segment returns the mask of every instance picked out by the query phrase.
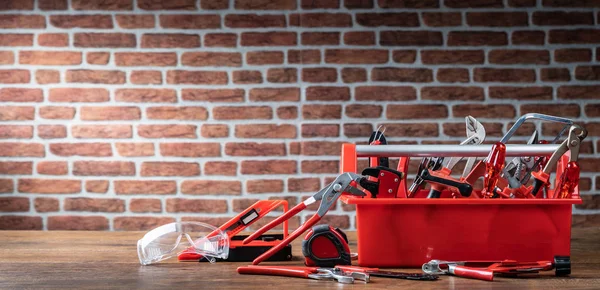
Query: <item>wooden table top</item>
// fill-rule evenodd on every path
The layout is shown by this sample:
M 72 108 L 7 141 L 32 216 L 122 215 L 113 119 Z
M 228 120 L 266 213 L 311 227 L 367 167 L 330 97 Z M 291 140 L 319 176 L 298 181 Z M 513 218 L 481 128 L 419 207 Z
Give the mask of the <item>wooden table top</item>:
M 495 278 L 494 282 L 490 282 L 446 276 L 442 276 L 438 281 L 428 282 L 372 277 L 370 284 L 360 283 L 344 285 L 331 281 L 322 281 L 306 279 L 270 276 L 238 275 L 235 268 L 249 263 L 181 263 L 173 261 L 147 266 L 141 266 L 137 258 L 136 247 L 137 240 L 144 235 L 140 232 L 80 232 L 0 231 L 0 289 L 33 288 L 39 289 L 56 288 L 106 288 L 183 289 L 272 289 L 284 287 L 288 289 L 339 289 L 340 287 L 377 289 L 381 288 L 424 289 L 436 288 L 479 289 L 520 289 L 524 288 L 539 289 L 598 289 L 600 284 L 600 228 L 575 228 L 572 232 L 572 276 L 564 278 L 553 277 L 553 272 L 546 272 L 534 278 Z M 284 264 L 295 265 L 302 265 L 299 242 L 293 243 L 294 260 Z M 348 233 L 350 241 L 355 241 L 355 232 Z M 417 268 L 404 271 L 418 272 Z M 352 242 L 351 247 L 355 250 L 356 244 Z

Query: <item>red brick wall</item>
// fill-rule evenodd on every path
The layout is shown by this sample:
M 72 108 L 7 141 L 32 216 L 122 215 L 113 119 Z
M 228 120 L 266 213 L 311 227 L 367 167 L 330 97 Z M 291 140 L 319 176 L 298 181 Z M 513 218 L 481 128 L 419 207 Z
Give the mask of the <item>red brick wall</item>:
M 600 131 L 600 36 L 599 1 L 541 0 L 198 0 L 157 1 L 153 0 L 3 0 L 0 7 L 0 229 L 46 229 L 141 230 L 174 220 L 203 220 L 217 225 L 257 199 L 285 198 L 294 204 L 321 188 L 338 170 L 339 145 L 343 142 L 363 142 L 376 126 L 386 123 L 386 133 L 394 143 L 457 143 L 464 138 L 463 116 L 472 115 L 485 123 L 490 140 L 498 139 L 518 116 L 531 111 L 571 117 L 586 125 L 591 134 L 582 147 L 582 188 L 585 204 L 574 208 L 576 225 L 599 225 L 600 190 L 598 135 Z M 329 213 L 326 220 L 343 228 L 354 228 L 354 211 L 340 204 Z M 546 139 L 554 135 L 556 126 L 537 126 Z M 515 140 L 524 140 L 533 127 L 529 125 Z

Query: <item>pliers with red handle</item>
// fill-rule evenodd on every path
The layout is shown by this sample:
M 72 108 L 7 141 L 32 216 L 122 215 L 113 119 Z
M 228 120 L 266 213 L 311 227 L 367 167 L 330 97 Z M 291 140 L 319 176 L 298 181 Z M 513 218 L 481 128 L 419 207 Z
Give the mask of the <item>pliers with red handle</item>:
M 345 271 L 336 267 L 336 268 L 305 267 L 301 266 L 255 266 L 252 265 L 248 266 L 237 267 L 238 274 L 269 275 L 303 278 L 322 280 L 336 280 L 338 283 L 351 284 L 356 280 L 361 280 L 367 283 L 370 281 L 370 277 L 368 273 L 353 271 Z
M 360 182 L 367 177 L 357 174 L 348 172 L 340 175 L 330 184 L 303 202 L 290 209 L 289 211 L 270 222 L 245 239 L 242 244 L 247 244 L 261 235 L 270 229 L 289 219 L 306 208 L 317 201 L 321 202 L 316 213 L 303 224 L 280 243 L 258 257 L 252 263 L 256 265 L 265 260 L 283 248 L 318 222 L 336 202 L 342 194 L 358 196 L 360 197 L 371 196 L 371 193 L 360 186 Z

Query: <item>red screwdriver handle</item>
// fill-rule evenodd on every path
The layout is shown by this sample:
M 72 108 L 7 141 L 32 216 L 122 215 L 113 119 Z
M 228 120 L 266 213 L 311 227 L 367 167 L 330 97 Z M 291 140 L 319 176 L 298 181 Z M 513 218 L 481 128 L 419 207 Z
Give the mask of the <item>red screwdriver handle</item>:
M 469 278 L 488 281 L 493 281 L 493 272 L 489 270 L 485 269 L 480 269 L 467 267 L 463 266 L 453 265 L 448 265 L 448 271 L 453 275 L 460 277 Z
M 484 176 L 484 197 L 492 197 L 497 184 L 500 177 L 501 172 L 504 166 L 506 155 L 506 144 L 498 142 L 493 145 L 489 155 L 486 161 L 486 170 Z
M 559 181 L 554 190 L 553 198 L 571 198 L 574 192 L 575 187 L 578 185 L 579 182 L 580 168 L 576 161 L 572 161 L 567 164 L 565 169 L 562 174 Z
M 306 208 L 307 207 L 304 203 L 300 203 L 289 210 L 289 211 L 273 220 L 264 226 L 259 229 L 254 233 L 244 239 L 242 243 L 245 244 L 249 243 L 254 240 L 261 235 L 274 227 L 282 223 Z

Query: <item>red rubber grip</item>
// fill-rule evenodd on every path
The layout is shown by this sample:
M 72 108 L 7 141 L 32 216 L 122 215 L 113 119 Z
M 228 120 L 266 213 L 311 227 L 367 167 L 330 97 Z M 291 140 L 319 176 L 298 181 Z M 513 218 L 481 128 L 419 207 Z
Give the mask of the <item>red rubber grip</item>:
M 451 274 L 452 274 L 459 277 L 470 278 L 488 281 L 493 281 L 493 272 L 486 269 L 481 269 L 473 268 L 462 266 L 451 266 L 449 269 Z
M 304 203 L 300 203 L 288 211 L 284 214 L 273 220 L 259 229 L 254 233 L 249 236 L 243 240 L 242 244 L 247 244 L 254 240 L 264 233 L 276 226 L 282 223 L 306 208 L 307 207 Z
M 270 267 L 261 267 L 243 266 L 237 268 L 237 272 L 240 274 L 271 275 L 292 277 L 308 278 L 309 273 L 306 269 L 292 268 L 286 268 L 280 267 L 282 268 Z

